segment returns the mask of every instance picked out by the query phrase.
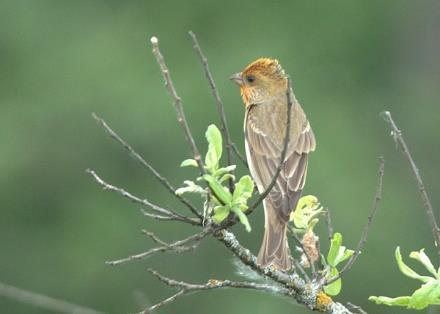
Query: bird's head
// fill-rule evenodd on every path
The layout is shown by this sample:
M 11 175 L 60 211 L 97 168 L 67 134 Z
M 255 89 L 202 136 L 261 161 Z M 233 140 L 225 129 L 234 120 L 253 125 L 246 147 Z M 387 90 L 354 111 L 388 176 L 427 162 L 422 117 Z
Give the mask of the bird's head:
M 230 78 L 232 80 L 240 86 L 241 95 L 246 106 L 253 104 L 261 103 L 276 97 L 281 93 L 285 93 L 287 86 L 287 77 L 278 60 L 269 58 L 260 58 L 250 64 L 241 72 L 232 75 Z

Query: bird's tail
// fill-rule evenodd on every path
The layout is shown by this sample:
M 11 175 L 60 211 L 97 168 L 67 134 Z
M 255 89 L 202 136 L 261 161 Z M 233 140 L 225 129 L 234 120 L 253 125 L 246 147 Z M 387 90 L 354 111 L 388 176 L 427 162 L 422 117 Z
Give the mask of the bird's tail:
M 290 253 L 287 238 L 287 221 L 283 221 L 277 214 L 270 201 L 264 201 L 265 209 L 265 230 L 262 244 L 258 255 L 257 262 L 260 266 L 264 267 L 272 265 L 273 266 L 280 270 L 289 270 L 292 266 L 290 258 Z

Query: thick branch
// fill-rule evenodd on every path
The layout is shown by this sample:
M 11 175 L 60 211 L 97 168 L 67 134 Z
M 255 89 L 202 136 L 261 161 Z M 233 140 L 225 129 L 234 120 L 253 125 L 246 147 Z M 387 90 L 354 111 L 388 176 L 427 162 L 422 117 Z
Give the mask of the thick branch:
M 415 179 L 416 179 L 417 184 L 428 219 L 431 229 L 434 240 L 434 243 L 437 249 L 438 254 L 440 257 L 440 231 L 433 209 L 418 168 L 414 161 L 407 145 L 404 139 L 401 130 L 397 126 L 392 118 L 390 111 L 384 111 L 383 116 L 390 126 L 392 130 L 391 134 L 396 144 L 400 146 L 404 155 L 409 163 Z
M 238 282 L 227 280 L 217 280 L 211 279 L 205 284 L 193 284 L 175 280 L 167 277 L 152 269 L 148 269 L 149 272 L 163 283 L 171 287 L 176 287 L 180 289 L 176 294 L 150 307 L 142 312 L 144 314 L 148 314 L 164 305 L 175 301 L 178 297 L 191 292 L 201 291 L 225 288 L 232 288 L 251 289 L 285 295 L 291 295 L 292 291 L 288 289 L 281 287 L 271 285 L 254 283 L 252 282 Z
M 69 314 L 73 313 L 90 314 L 100 314 L 104 313 L 95 310 L 54 298 L 44 295 L 33 292 L 28 291 L 12 286 L 0 282 L 0 295 L 7 298 L 24 303 L 29 304 L 42 309 L 58 313 L 64 313 Z
M 170 184 L 166 178 L 165 178 L 155 169 L 139 154 L 123 139 L 114 131 L 111 129 L 105 121 L 94 113 L 92 115 L 97 122 L 106 132 L 111 138 L 115 140 L 126 149 L 132 157 L 142 165 L 149 171 L 153 174 L 156 179 L 172 194 L 177 198 L 193 212 L 197 217 L 202 218 L 202 216 L 192 204 L 187 200 L 183 196 L 176 194 L 176 189 Z
M 232 165 L 232 150 L 243 163 L 247 168 L 248 166 L 247 162 L 244 157 L 238 150 L 234 143 L 232 142 L 228 128 L 224 107 L 223 103 L 220 96 L 211 72 L 209 68 L 208 61 L 203 52 L 198 42 L 196 35 L 191 31 L 188 33 L 191 37 L 193 43 L 193 47 L 199 57 L 203 67 L 205 75 L 209 83 L 214 98 L 217 106 L 218 113 L 220 117 L 221 123 L 221 131 L 226 141 L 225 146 L 227 151 L 227 155 L 228 165 Z M 230 188 L 232 184 L 232 180 L 230 180 Z
M 360 240 L 355 251 L 355 252 L 338 274 L 339 275 L 329 279 L 325 284 L 329 284 L 337 280 L 342 277 L 343 273 L 351 268 L 354 263 L 361 252 L 361 251 L 367 240 L 369 230 L 378 208 L 378 206 L 382 196 L 383 183 L 384 169 L 384 160 L 381 156 L 379 159 L 380 163 L 379 168 L 379 175 L 376 193 L 374 198 L 372 207 L 371 212 L 368 218 L 367 224 L 365 226 Z
M 241 262 L 260 274 L 266 276 L 279 283 L 285 285 L 287 284 L 295 290 L 300 291 L 304 286 L 304 281 L 296 274 L 290 275 L 284 272 L 276 270 L 275 268 L 269 267 L 262 267 L 257 264 L 257 258 L 247 249 L 242 246 L 241 245 L 236 238 L 233 233 L 222 228 L 213 235 L 221 242 L 237 257 L 241 260 Z

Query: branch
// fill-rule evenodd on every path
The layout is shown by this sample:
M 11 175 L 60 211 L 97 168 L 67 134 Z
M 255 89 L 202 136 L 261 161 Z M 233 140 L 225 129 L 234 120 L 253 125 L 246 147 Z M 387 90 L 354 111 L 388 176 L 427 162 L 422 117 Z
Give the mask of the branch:
M 215 238 L 224 244 L 243 264 L 248 266 L 259 274 L 265 276 L 278 283 L 296 292 L 291 294 L 294 299 L 299 303 L 303 304 L 310 309 L 315 310 L 319 312 L 331 314 L 354 314 L 343 305 L 337 302 L 335 302 L 327 296 L 325 296 L 322 302 L 319 297 L 321 286 L 320 282 L 316 282 L 306 283 L 297 273 L 289 274 L 271 267 L 262 267 L 256 263 L 257 257 L 250 253 L 250 251 L 242 246 L 235 237 L 233 233 L 224 229 L 221 229 L 213 234 Z
M 228 165 L 232 164 L 232 149 L 238 158 L 242 161 L 244 165 L 248 168 L 248 164 L 244 156 L 240 153 L 235 145 L 232 141 L 230 137 L 223 103 L 220 96 L 211 72 L 209 68 L 208 61 L 203 52 L 198 42 L 196 35 L 190 30 L 189 34 L 192 40 L 194 49 L 198 55 L 203 67 L 205 75 L 209 83 L 214 98 L 217 106 L 218 113 L 220 117 L 221 123 L 221 131 L 223 136 L 226 140 L 225 146 L 227 151 L 227 155 Z M 233 180 L 229 180 L 230 188 L 231 190 L 232 181 Z
M 86 173 L 90 174 L 95 180 L 96 182 L 102 186 L 104 190 L 108 190 L 116 193 L 126 198 L 135 203 L 141 204 L 141 205 L 149 207 L 154 211 L 160 214 L 171 218 L 177 220 L 189 223 L 193 225 L 200 225 L 201 223 L 199 219 L 190 218 L 177 213 L 172 210 L 163 208 L 150 202 L 146 199 L 141 199 L 120 188 L 109 184 L 100 178 L 93 170 L 87 169 Z
M 310 266 L 313 278 L 317 278 L 317 273 L 315 268 L 315 264 L 312 260 L 309 254 L 305 248 L 301 240 L 292 229 L 290 232 L 297 243 L 299 244 L 303 254 L 305 255 Z
M 141 213 L 145 216 L 149 218 L 156 219 L 156 220 L 175 221 L 181 221 L 178 219 L 176 219 L 170 216 L 165 216 L 151 213 L 147 212 L 144 208 L 140 208 Z
M 338 275 L 326 281 L 325 286 L 337 280 L 342 277 L 343 273 L 351 268 L 354 263 L 361 252 L 361 251 L 367 240 L 369 230 L 378 208 L 378 206 L 382 196 L 383 183 L 384 169 L 384 160 L 382 156 L 379 159 L 380 164 L 379 165 L 379 175 L 376 193 L 374 198 L 372 207 L 371 212 L 368 218 L 367 224 L 365 226 L 361 238 L 353 255 L 344 266 L 341 270 Z
M 358 314 L 367 314 L 367 312 L 366 312 L 359 306 L 353 304 L 349 302 L 347 303 L 347 307 L 351 308 L 353 310 L 357 311 Z
M 111 261 L 107 261 L 106 264 L 113 266 L 126 263 L 134 260 L 143 259 L 150 256 L 160 252 L 173 252 L 180 253 L 194 250 L 197 246 L 200 241 L 206 236 L 212 232 L 211 228 L 206 228 L 201 232 L 190 236 L 184 239 L 180 240 L 174 242 L 169 244 L 165 243 L 160 246 L 151 249 L 145 252 L 134 255 L 132 255 L 122 259 Z M 186 245 L 193 242 L 197 242 L 190 246 Z M 158 240 L 162 242 L 164 241 Z
M 158 39 L 155 37 L 151 37 L 150 41 L 153 47 L 152 51 L 160 68 L 162 74 L 165 81 L 165 85 L 173 101 L 174 106 L 177 114 L 177 119 L 181 127 L 184 132 L 186 139 L 193 153 L 194 158 L 198 165 L 201 174 L 205 174 L 204 164 L 194 139 L 190 130 L 183 110 L 181 98 L 178 95 L 173 84 L 169 71 L 162 54 L 159 49 Z
M 98 311 L 78 305 L 44 295 L 28 291 L 12 286 L 5 284 L 0 282 L 0 296 L 2 296 L 17 301 L 35 306 L 48 311 L 52 311 L 58 313 L 64 313 L 69 314 L 73 313 L 90 314 L 102 314 L 103 312 Z
M 141 156 L 123 139 L 114 131 L 111 129 L 105 121 L 94 113 L 92 113 L 92 116 L 96 121 L 106 132 L 109 136 L 115 140 L 120 144 L 128 151 L 130 156 L 131 156 L 153 174 L 156 179 L 172 194 L 177 198 L 193 212 L 197 217 L 202 218 L 202 216 L 192 204 L 187 200 L 183 196 L 176 194 L 176 189 L 170 184 L 166 178 L 165 178 L 155 169 Z
M 168 246 L 169 244 L 162 240 L 154 234 L 154 233 L 144 229 L 140 231 L 142 232 L 142 233 L 149 237 L 156 243 L 163 246 Z
M 334 231 L 332 223 L 331 213 L 329 208 L 326 208 L 324 213 L 325 213 L 326 222 L 328 231 L 328 238 L 331 243 L 332 238 L 333 240 Z
M 407 145 L 402 135 L 401 130 L 397 126 L 392 118 L 391 113 L 388 111 L 383 112 L 383 116 L 390 126 L 392 130 L 391 134 L 393 138 L 397 145 L 399 145 L 403 153 L 410 165 L 413 175 L 416 180 L 417 184 L 428 219 L 431 229 L 438 255 L 440 256 L 440 230 L 429 198 L 425 188 L 419 171 L 417 166 L 414 161 Z
M 143 314 L 148 314 L 166 304 L 173 302 L 179 297 L 192 292 L 209 290 L 227 288 L 232 288 L 251 289 L 289 296 L 293 294 L 293 292 L 286 288 L 272 285 L 255 283 L 253 282 L 239 282 L 227 280 L 219 280 L 211 279 L 205 284 L 193 284 L 175 280 L 167 277 L 150 268 L 148 271 L 163 283 L 171 287 L 176 287 L 180 289 L 176 294 L 142 311 Z

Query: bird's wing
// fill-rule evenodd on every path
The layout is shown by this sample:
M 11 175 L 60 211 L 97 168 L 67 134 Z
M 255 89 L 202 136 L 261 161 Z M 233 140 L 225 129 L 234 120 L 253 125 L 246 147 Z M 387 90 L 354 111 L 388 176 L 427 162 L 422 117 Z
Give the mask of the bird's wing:
M 269 109 L 264 105 L 253 105 L 247 109 L 245 128 L 246 138 L 246 151 L 251 173 L 261 194 L 268 186 L 276 173 L 284 145 L 285 129 L 286 122 L 279 119 L 286 119 L 286 105 L 278 110 L 273 108 L 268 112 L 261 112 Z M 287 221 L 299 198 L 305 182 L 308 160 L 308 153 L 315 149 L 315 138 L 312 130 L 300 106 L 296 103 L 292 109 L 289 145 L 287 151 L 284 165 L 277 180 L 268 197 L 282 220 Z

